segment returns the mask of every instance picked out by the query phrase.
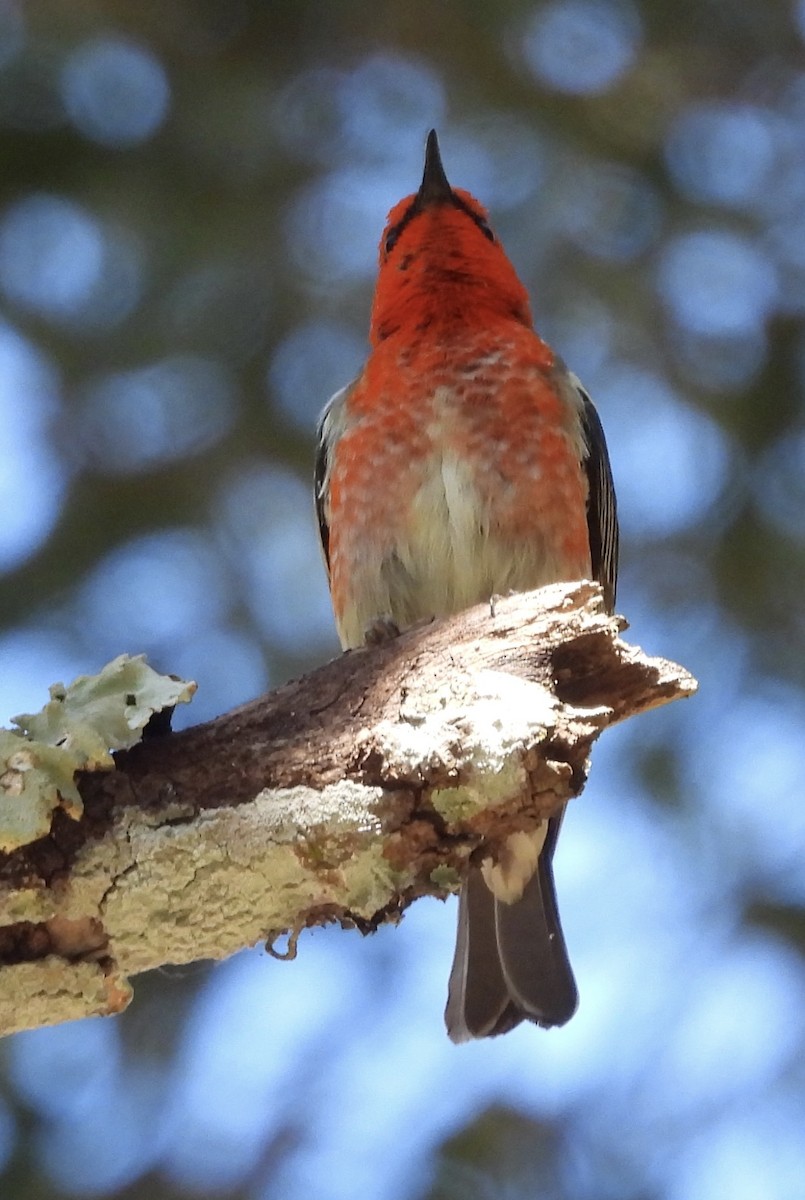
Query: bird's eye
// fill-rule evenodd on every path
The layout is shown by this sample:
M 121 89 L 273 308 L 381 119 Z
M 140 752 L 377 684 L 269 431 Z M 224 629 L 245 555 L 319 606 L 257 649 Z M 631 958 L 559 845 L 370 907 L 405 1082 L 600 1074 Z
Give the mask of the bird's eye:
M 479 217 L 475 219 L 478 227 L 481 231 L 491 242 L 495 242 L 495 236 L 492 230 L 488 224 L 484 219 Z
M 399 237 L 400 231 L 399 227 L 396 226 L 391 229 L 386 238 L 384 246 L 385 252 L 387 254 L 393 249 L 396 244 Z

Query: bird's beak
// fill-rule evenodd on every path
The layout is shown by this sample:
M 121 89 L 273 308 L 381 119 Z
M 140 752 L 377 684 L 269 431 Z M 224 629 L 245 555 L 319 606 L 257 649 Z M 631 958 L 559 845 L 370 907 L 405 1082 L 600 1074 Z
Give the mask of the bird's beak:
M 441 159 L 436 130 L 431 130 L 427 138 L 424 169 L 421 186 L 417 194 L 417 201 L 420 207 L 447 202 L 452 198 L 452 190 L 445 173 Z

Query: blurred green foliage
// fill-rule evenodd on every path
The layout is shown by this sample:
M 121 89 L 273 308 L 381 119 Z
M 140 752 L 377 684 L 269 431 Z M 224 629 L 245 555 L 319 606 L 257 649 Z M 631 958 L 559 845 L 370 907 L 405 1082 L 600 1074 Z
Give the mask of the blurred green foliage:
M 535 1078 L 547 1071 L 546 1095 L 506 1093 L 503 1044 L 450 1062 L 447 1077 L 459 1096 L 495 1079 L 459 1116 L 435 1122 L 443 1081 L 424 1075 L 397 1140 L 410 1157 L 408 1187 L 393 1173 L 391 1146 L 344 1145 L 342 1169 L 325 1179 L 302 1161 L 300 1149 L 367 1092 L 386 1093 L 411 1034 L 390 1023 L 386 1056 L 337 1074 L 410 970 L 393 966 L 402 941 L 334 941 L 356 975 L 346 1017 L 284 1076 L 288 1108 L 265 1121 L 248 1168 L 199 1180 L 187 1164 L 208 1143 L 233 1155 L 213 1119 L 177 1117 L 205 1055 L 201 1016 L 212 1006 L 215 972 L 169 973 L 147 979 L 115 1031 L 0 1046 L 0 1184 L 14 1200 L 86 1194 L 162 1200 L 211 1190 L 232 1197 L 343 1196 L 365 1190 L 355 1161 L 390 1159 L 385 1196 L 789 1197 L 804 1114 L 801 1030 L 789 1018 L 802 985 L 803 571 L 805 570 L 805 4 L 740 0 L 30 0 L 0 2 L 0 689 L 8 713 L 45 702 L 46 683 L 145 649 L 160 668 L 199 678 L 202 717 L 235 703 L 336 651 L 307 492 L 315 411 L 357 369 L 365 345 L 375 249 L 388 207 L 416 188 L 425 133 L 437 125 L 449 177 L 490 206 L 495 226 L 531 290 L 538 325 L 596 396 L 609 440 L 625 525 L 621 605 L 650 650 L 678 658 L 703 678 L 702 696 L 684 711 L 648 719 L 597 759 L 599 830 L 583 842 L 575 873 L 585 880 L 595 843 L 609 856 L 591 891 L 599 897 L 602 943 L 586 949 L 579 1024 L 600 1010 L 603 1034 L 578 1042 L 528 1043 Z M 105 1111 L 97 1096 L 114 1096 L 116 1129 L 139 1130 L 94 1174 L 88 1134 Z M 631 927 L 604 918 L 616 890 L 640 895 L 644 875 L 674 881 Z M 708 1095 L 702 1076 L 728 1070 L 732 1005 L 762 997 L 735 1047 L 735 1079 Z M 747 952 L 708 992 L 730 940 Z M 64 1092 L 84 1106 L 76 1127 L 64 1122 Z M 349 1103 L 326 1090 L 332 1078 L 352 1080 Z M 86 1098 L 103 1061 L 110 1077 Z

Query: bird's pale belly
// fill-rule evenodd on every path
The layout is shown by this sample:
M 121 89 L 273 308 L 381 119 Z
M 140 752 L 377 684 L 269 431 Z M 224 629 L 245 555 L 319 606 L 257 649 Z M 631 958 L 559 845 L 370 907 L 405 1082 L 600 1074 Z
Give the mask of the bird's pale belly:
M 520 488 L 501 482 L 497 488 L 482 487 L 465 460 L 452 453 L 434 453 L 421 465 L 409 504 L 399 511 L 391 536 L 374 536 L 370 522 L 364 525 L 362 537 L 342 548 L 351 558 L 349 594 L 339 624 L 339 634 L 345 647 L 362 644 L 367 629 L 379 618 L 389 617 L 401 628 L 427 617 L 447 615 L 488 599 L 493 595 L 526 590 L 557 581 L 590 576 L 590 559 L 586 538 L 576 539 L 575 551 L 568 553 L 568 530 L 539 512 L 522 512 L 529 503 L 529 479 Z

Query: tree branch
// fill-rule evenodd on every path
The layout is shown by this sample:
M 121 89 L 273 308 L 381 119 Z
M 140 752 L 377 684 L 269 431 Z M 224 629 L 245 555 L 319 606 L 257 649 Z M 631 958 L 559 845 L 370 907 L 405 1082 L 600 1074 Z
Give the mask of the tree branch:
M 558 810 L 585 786 L 590 746 L 607 725 L 695 691 L 695 681 L 681 668 L 620 641 L 621 619 L 605 614 L 598 586 L 580 582 L 512 596 L 444 620 L 420 626 L 387 643 L 344 655 L 309 675 L 203 726 L 151 739 L 115 756 L 116 770 L 79 776 L 84 815 L 77 822 L 57 809 L 50 835 L 0 858 L 0 1034 L 85 1015 L 121 1011 L 132 995 L 127 977 L 162 964 L 223 957 L 246 945 L 291 930 L 293 949 L 299 929 L 336 920 L 368 931 L 397 917 L 417 896 L 455 891 L 468 855 Z

